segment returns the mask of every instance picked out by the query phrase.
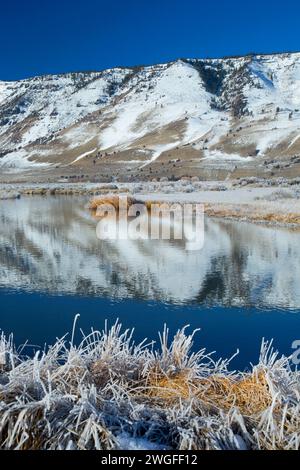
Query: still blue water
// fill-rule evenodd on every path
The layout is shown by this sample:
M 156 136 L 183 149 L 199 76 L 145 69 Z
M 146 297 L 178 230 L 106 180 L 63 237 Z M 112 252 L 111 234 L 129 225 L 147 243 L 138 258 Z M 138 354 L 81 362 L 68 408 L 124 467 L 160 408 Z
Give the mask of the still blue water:
M 243 369 L 257 360 L 262 338 L 274 339 L 274 345 L 281 353 L 291 354 L 291 343 L 300 337 L 300 234 L 296 231 L 235 222 L 206 220 L 204 248 L 198 252 L 189 252 L 177 241 L 136 241 L 106 242 L 98 240 L 95 233 L 95 222 L 84 207 L 85 199 L 55 197 L 47 199 L 31 198 L 0 203 L 0 328 L 6 333 L 13 333 L 17 346 L 29 341 L 25 351 L 30 354 L 39 346 L 51 343 L 71 330 L 74 316 L 80 313 L 76 339 L 80 339 L 80 327 L 87 333 L 92 327 L 102 329 L 106 319 L 112 324 L 118 318 L 125 328 L 135 328 L 135 341 L 156 339 L 166 322 L 172 334 L 189 323 L 190 329 L 202 328 L 195 338 L 195 349 L 206 347 L 208 351 L 217 351 L 215 357 L 231 357 L 239 348 L 240 354 L 232 361 L 232 368 Z

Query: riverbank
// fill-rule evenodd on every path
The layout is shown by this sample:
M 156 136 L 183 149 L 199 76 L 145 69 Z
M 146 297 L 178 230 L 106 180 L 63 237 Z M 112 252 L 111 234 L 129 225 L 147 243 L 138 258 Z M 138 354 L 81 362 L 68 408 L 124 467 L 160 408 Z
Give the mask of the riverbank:
M 160 346 L 157 350 L 145 343 L 134 345 L 131 331 L 122 332 L 120 325 L 115 324 L 112 328 L 93 332 L 82 340 L 78 347 L 73 344 L 74 330 L 71 338 L 64 337 L 46 350 L 35 354 L 34 359 L 23 357 L 17 353 L 11 338 L 7 338 L 2 334 L 0 341 L 0 449 L 7 449 L 156 449 L 194 450 L 199 449 L 299 449 L 300 405 L 299 399 L 300 387 L 299 372 L 293 372 L 291 358 L 279 357 L 269 344 L 262 345 L 258 364 L 248 372 L 228 372 L 229 361 L 215 359 L 203 349 L 196 353 L 191 353 L 194 334 L 186 335 L 186 329 L 179 331 L 170 343 L 167 329 L 160 335 Z
M 90 200 L 93 196 L 130 194 L 135 200 L 151 202 L 203 203 L 206 215 L 213 217 L 230 218 L 252 222 L 289 226 L 300 226 L 300 185 L 298 179 L 286 181 L 282 180 L 266 181 L 254 179 L 232 181 L 228 182 L 202 182 L 187 178 L 176 182 L 164 181 L 157 182 L 123 183 L 73 183 L 67 182 L 42 184 L 38 183 L 6 184 L 0 185 L 0 199 L 17 198 L 24 196 L 52 196 L 57 195 L 80 196 L 87 196 Z

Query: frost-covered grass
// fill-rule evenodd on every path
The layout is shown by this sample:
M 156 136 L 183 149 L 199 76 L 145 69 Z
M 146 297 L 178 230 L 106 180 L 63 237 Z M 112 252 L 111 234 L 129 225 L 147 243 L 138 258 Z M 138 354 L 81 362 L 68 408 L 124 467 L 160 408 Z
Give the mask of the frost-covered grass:
M 132 331 L 123 331 L 118 323 L 109 328 L 84 335 L 81 343 L 77 346 L 73 343 L 74 330 L 70 343 L 65 336 L 46 350 L 37 352 L 33 358 L 25 357 L 14 348 L 12 337 L 6 338 L 3 333 L 0 340 L 0 449 L 118 449 L 122 448 L 173 449 L 300 449 L 300 386 L 299 373 L 292 370 L 289 358 L 279 357 L 270 344 L 263 342 L 258 363 L 249 373 L 229 372 L 229 360 L 216 360 L 203 349 L 197 352 L 191 352 L 194 334 L 187 336 L 185 328 L 177 333 L 170 344 L 167 329 L 160 335 L 160 347 L 155 349 L 153 344 L 134 344 Z

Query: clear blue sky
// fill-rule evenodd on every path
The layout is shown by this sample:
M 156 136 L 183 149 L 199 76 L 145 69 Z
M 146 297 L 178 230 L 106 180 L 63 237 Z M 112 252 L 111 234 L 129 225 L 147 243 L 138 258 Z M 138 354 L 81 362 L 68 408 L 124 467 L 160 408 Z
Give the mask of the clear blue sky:
M 182 57 L 215 57 L 253 52 L 277 52 L 291 50 L 300 50 L 299 24 L 300 20 L 300 0 L 254 0 L 250 1 L 239 0 L 114 0 L 12 0 L 1 2 L 0 19 L 0 80 L 12 80 L 40 74 L 84 70 L 97 70 L 113 66 L 158 63 Z

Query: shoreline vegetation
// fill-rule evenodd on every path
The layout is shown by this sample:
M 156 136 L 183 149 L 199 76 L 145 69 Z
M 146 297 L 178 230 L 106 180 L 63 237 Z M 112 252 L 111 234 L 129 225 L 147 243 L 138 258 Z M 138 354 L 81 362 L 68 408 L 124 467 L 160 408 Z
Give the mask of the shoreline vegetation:
M 300 227 L 300 212 L 293 212 L 290 207 L 285 207 L 285 211 L 275 206 L 271 207 L 267 205 L 255 206 L 248 204 L 239 205 L 216 203 L 218 204 L 212 204 L 206 203 L 204 206 L 204 212 L 206 216 L 218 218 L 237 220 L 256 223 L 259 223 L 289 227 Z M 107 206 L 113 207 L 117 212 L 119 209 L 119 199 L 118 195 L 109 194 L 92 198 L 86 207 L 95 215 L 98 209 L 103 206 L 104 209 Z M 164 205 L 164 201 L 138 200 L 128 195 L 127 202 L 127 206 L 126 211 L 131 206 L 135 204 L 145 204 L 148 211 L 151 211 L 151 206 L 154 205 L 157 207 Z M 177 201 L 178 205 L 183 203 Z
M 165 181 L 160 182 L 118 183 L 97 184 L 87 183 L 82 184 L 62 183 L 44 185 L 40 184 L 0 185 L 0 200 L 14 199 L 33 196 L 46 197 L 58 195 L 85 197 L 89 198 L 88 208 L 95 210 L 102 201 L 110 201 L 117 208 L 116 201 L 120 195 L 126 195 L 131 203 L 146 203 L 148 210 L 153 203 L 203 203 L 206 216 L 289 227 L 300 227 L 300 180 L 297 178 L 293 180 L 283 181 L 278 179 L 274 181 L 262 181 L 252 178 L 228 182 L 207 182 L 193 181 L 189 178 L 175 182 Z
M 170 341 L 167 327 L 159 336 L 160 342 L 157 348 L 153 343 L 134 344 L 132 331 L 123 331 L 119 322 L 108 328 L 106 323 L 103 331 L 93 331 L 88 335 L 83 334 L 82 341 L 76 346 L 74 342 L 76 318 L 70 340 L 67 336 L 57 340 L 54 345 L 36 352 L 33 357 L 26 357 L 15 348 L 12 337 L 0 336 L 0 448 L 25 450 L 32 449 L 176 449 L 180 450 L 215 449 L 300 449 L 300 374 L 293 369 L 291 358 L 280 356 L 272 347 L 272 343 L 262 342 L 258 364 L 246 372 L 234 372 L 229 370 L 230 360 L 217 360 L 204 349 L 192 353 L 193 340 L 196 331 L 189 335 L 184 327 Z

